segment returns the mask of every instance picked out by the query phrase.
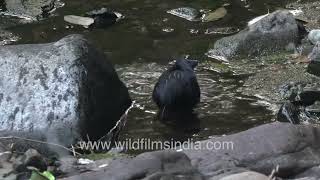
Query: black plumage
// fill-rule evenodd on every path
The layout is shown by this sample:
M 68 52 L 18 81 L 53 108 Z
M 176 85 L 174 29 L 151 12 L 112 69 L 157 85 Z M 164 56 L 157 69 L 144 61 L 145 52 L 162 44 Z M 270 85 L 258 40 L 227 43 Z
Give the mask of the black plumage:
M 200 101 L 200 90 L 194 70 L 198 63 L 198 61 L 181 59 L 176 61 L 174 65 L 164 72 L 160 77 L 154 88 L 153 94 L 152 96 L 154 101 L 160 109 L 160 113 L 164 114 L 173 113 L 187 113 L 192 112 L 192 110 Z

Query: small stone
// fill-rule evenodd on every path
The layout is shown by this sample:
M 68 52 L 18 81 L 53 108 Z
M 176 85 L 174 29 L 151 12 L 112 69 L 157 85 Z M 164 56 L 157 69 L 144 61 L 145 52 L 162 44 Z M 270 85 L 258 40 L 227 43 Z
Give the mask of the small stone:
M 28 149 L 30 150 L 26 151 L 22 159 L 23 164 L 27 167 L 29 166 L 34 167 L 40 170 L 40 171 L 44 171 L 47 170 L 47 165 L 45 160 L 39 152 L 33 149 Z
M 89 26 L 94 23 L 94 19 L 90 17 L 84 17 L 72 15 L 67 15 L 65 16 L 64 17 L 64 21 L 68 22 L 68 23 L 80 25 L 85 26 Z
M 174 31 L 174 29 L 172 28 L 163 28 L 162 31 L 165 32 L 169 33 Z
M 200 21 L 201 19 L 201 12 L 196 9 L 188 7 L 183 7 L 179 8 L 170 10 L 167 11 L 167 13 L 183 18 L 190 21 Z
M 87 159 L 79 158 L 81 159 L 78 159 L 77 163 L 81 165 L 85 165 L 93 163 L 94 161 Z
M 313 44 L 317 44 L 317 42 L 320 42 L 320 30 L 318 29 L 314 29 L 316 30 L 311 30 L 308 35 L 308 37 L 309 41 Z
M 195 29 L 190 29 L 190 33 L 193 34 L 198 34 L 199 32 L 199 30 Z
M 215 10 L 216 11 L 210 12 L 208 13 L 203 15 L 202 17 L 202 21 L 204 22 L 208 22 L 215 21 L 221 19 L 227 15 L 227 10 L 223 7 L 221 7 Z

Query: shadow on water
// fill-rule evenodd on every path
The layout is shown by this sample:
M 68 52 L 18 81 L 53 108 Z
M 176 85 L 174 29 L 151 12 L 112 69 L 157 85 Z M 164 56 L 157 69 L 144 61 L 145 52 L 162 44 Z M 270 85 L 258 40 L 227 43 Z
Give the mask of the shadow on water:
M 234 27 L 243 28 L 249 19 L 276 9 L 284 5 L 285 1 L 267 0 L 200 0 L 196 1 L 190 0 L 112 0 L 108 1 L 100 0 L 65 0 L 66 5 L 62 8 L 58 9 L 52 17 L 36 23 L 15 26 L 9 29 L 22 38 L 16 43 L 43 43 L 55 41 L 69 34 L 76 33 L 83 34 L 110 57 L 111 62 L 115 65 L 120 77 L 129 89 L 131 97 L 137 102 L 136 107 L 130 112 L 125 130 L 122 138 L 149 138 L 153 140 L 184 140 L 189 137 L 198 140 L 206 139 L 214 135 L 228 134 L 241 131 L 260 124 L 271 121 L 273 115 L 267 108 L 257 103 L 257 98 L 247 97 L 236 91 L 242 85 L 247 76 L 212 70 L 206 66 L 206 61 L 211 61 L 203 55 L 214 41 L 223 36 L 204 33 L 207 28 L 218 27 Z M 164 123 L 157 120 L 157 108 L 151 99 L 153 87 L 161 73 L 167 68 L 167 63 L 171 61 L 173 57 L 179 57 L 183 55 L 191 55 L 192 59 L 198 59 L 200 63 L 196 71 L 201 91 L 201 102 L 195 110 L 197 117 L 195 123 L 187 124 L 186 120 L 176 124 Z M 71 14 L 81 15 L 88 11 L 102 7 L 108 7 L 125 15 L 125 19 L 110 27 L 103 29 L 88 29 L 78 26 L 71 25 L 63 21 L 63 16 Z M 195 22 L 190 22 L 166 13 L 169 9 L 187 6 L 202 9 L 215 9 L 224 4 L 228 4 L 227 9 L 228 13 L 222 20 L 207 23 Z M 173 28 L 174 32 L 164 32 L 164 28 Z M 199 30 L 196 34 L 190 32 L 192 30 Z

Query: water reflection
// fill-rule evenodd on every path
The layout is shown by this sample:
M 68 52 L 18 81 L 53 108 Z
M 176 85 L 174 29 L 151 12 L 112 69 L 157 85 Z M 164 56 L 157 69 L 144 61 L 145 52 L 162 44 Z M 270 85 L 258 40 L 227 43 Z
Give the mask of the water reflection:
M 200 63 L 196 70 L 198 81 L 201 91 L 201 101 L 195 110 L 195 114 L 176 117 L 179 121 L 169 120 L 165 122 L 158 121 L 158 109 L 152 101 L 152 92 L 155 84 L 161 74 L 169 66 L 156 63 L 135 63 L 118 66 L 117 70 L 121 79 L 125 82 L 129 89 L 130 95 L 137 103 L 136 108 L 130 113 L 127 126 L 125 130 L 123 138 L 150 138 L 154 140 L 177 140 L 182 141 L 188 138 L 201 139 L 205 139 L 212 135 L 218 135 L 235 132 L 246 129 L 255 125 L 261 124 L 271 119 L 272 113 L 262 106 L 255 104 L 257 99 L 253 97 L 246 97 L 242 95 L 237 90 L 242 84 L 244 76 L 227 75 L 208 70 L 206 63 Z

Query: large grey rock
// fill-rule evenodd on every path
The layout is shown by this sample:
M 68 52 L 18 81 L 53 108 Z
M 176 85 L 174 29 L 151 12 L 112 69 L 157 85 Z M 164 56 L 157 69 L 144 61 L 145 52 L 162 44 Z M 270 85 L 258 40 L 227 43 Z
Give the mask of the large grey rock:
M 225 37 L 215 42 L 213 49 L 210 49 L 207 55 L 214 58 L 221 59 L 225 59 L 229 60 L 235 57 L 252 56 L 259 56 L 274 52 L 284 51 L 290 47 L 290 48 L 295 45 L 300 41 L 300 33 L 299 26 L 292 14 L 287 11 L 276 11 L 263 18 L 259 21 L 249 26 L 245 29 L 236 34 L 231 36 Z
M 93 140 L 97 139 L 106 134 L 129 106 L 131 102 L 127 89 L 119 79 L 113 67 L 107 60 L 103 53 L 97 50 L 80 35 L 70 35 L 54 43 L 42 44 L 18 45 L 6 46 L 0 47 L 0 106 L 0 136 L 8 136 L 12 135 L 27 138 L 35 138 L 44 141 L 68 146 L 78 140 L 85 138 L 87 141 L 87 135 Z M 23 146 L 34 143 L 29 141 L 19 140 Z
M 300 174 L 299 174 L 296 176 L 294 177 L 297 178 L 309 177 L 311 178 L 320 179 L 320 166 L 316 166 L 316 167 L 311 168 L 305 171 Z
M 103 179 L 107 178 L 113 180 L 145 179 L 143 180 L 158 179 L 170 180 L 175 179 L 190 179 L 194 180 L 201 179 L 217 180 L 246 179 L 268 179 L 266 175 L 269 175 L 278 165 L 279 169 L 275 176 L 282 178 L 317 178 L 320 161 L 320 145 L 318 142 L 320 135 L 320 128 L 315 126 L 298 125 L 294 125 L 287 123 L 279 123 L 277 122 L 256 127 L 240 133 L 235 134 L 203 141 L 197 144 L 190 145 L 181 152 L 165 151 L 150 152 L 141 154 L 134 158 L 126 157 L 107 161 L 107 165 L 92 172 L 85 173 L 67 178 L 67 180 L 80 179 Z
M 57 0 L 4 0 L 2 5 L 1 6 L 2 11 L 6 12 L 7 14 L 26 18 L 34 19 L 39 18 L 45 16 L 56 7 Z
M 264 174 L 270 174 L 273 169 L 279 164 L 279 171 L 278 175 L 281 177 L 286 177 L 293 176 L 300 173 L 309 168 L 320 165 L 320 146 L 319 142 L 320 132 L 320 128 L 318 127 L 298 125 L 294 125 L 287 123 L 272 123 L 253 128 L 243 132 L 223 137 L 207 140 L 201 142 L 201 149 L 185 150 L 184 152 L 191 160 L 193 165 L 199 169 L 201 173 L 207 177 L 214 177 L 220 175 L 233 169 L 244 168 Z M 215 143 L 224 148 L 212 148 Z
M 315 46 L 311 53 L 310 53 L 308 57 L 311 61 L 309 65 L 308 66 L 308 72 L 315 75 L 320 76 L 320 42 L 318 42 Z
M 87 173 L 66 178 L 68 180 L 79 180 L 83 179 L 99 180 L 103 179 L 114 180 L 130 180 L 134 179 L 153 180 L 176 180 L 180 179 L 189 180 L 202 180 L 203 178 L 201 174 L 191 165 L 190 161 L 186 155 L 182 153 L 175 152 L 169 151 L 159 151 L 157 152 L 144 153 L 132 159 L 128 159 L 116 160 L 112 162 L 105 168 L 99 171 Z

